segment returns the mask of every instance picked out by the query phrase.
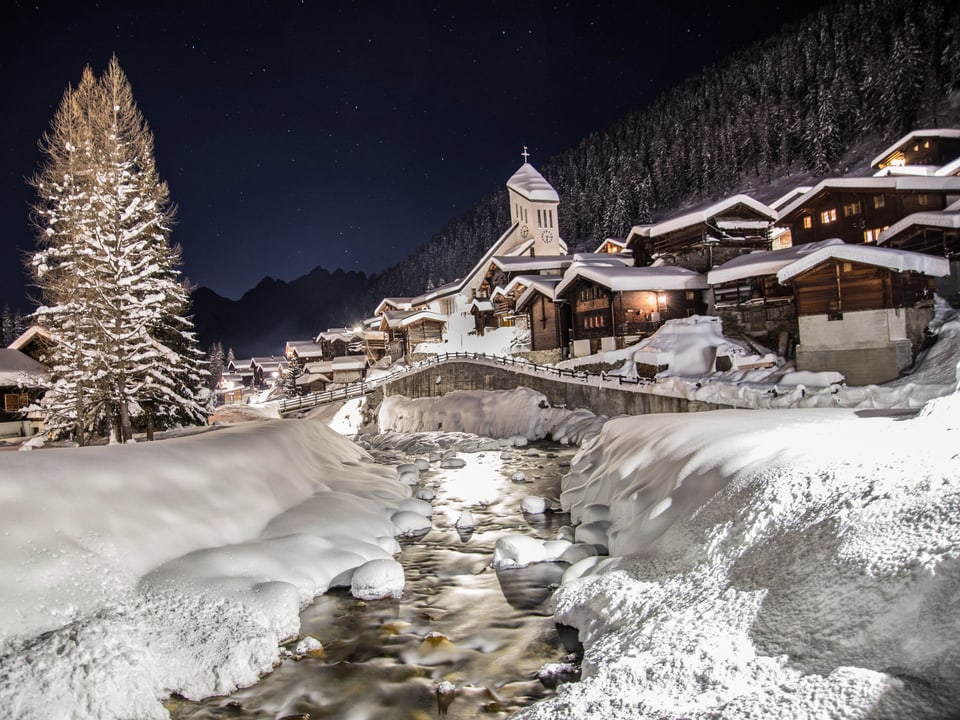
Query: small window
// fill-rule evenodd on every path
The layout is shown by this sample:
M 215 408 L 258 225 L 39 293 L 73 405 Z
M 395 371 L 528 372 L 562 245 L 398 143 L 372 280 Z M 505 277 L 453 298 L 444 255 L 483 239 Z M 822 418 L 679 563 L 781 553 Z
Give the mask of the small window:
M 811 229 L 813 224 L 812 217 L 810 216 L 803 216 L 803 229 Z
M 882 227 L 865 230 L 863 234 L 865 244 L 866 243 L 876 243 L 880 234 L 889 226 L 884 226 Z
M 918 197 L 918 205 L 923 206 L 929 206 L 929 194 L 919 194 Z
M 542 210 L 538 209 L 537 211 L 537 215 L 538 227 L 543 227 L 544 225 L 543 219 L 542 216 Z
M 861 214 L 861 207 L 859 202 L 854 202 L 843 205 L 843 211 L 844 217 L 849 217 Z
M 696 297 L 696 291 L 691 290 L 687 290 L 686 293 L 686 300 L 689 301 L 695 301 Z
M 875 209 L 879 209 L 885 207 L 885 196 L 881 194 L 873 196 L 873 205 Z
M 836 207 L 828 210 L 823 211 L 820 215 L 820 219 L 822 224 L 828 224 L 837 221 L 837 214 Z

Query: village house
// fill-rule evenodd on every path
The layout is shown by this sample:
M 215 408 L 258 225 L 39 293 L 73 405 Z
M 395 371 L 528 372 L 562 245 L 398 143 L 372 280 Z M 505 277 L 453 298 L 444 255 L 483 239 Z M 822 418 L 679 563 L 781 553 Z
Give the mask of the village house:
M 913 251 L 944 257 L 950 262 L 950 276 L 937 279 L 936 287 L 938 294 L 948 298 L 960 296 L 960 199 L 943 210 L 914 213 L 893 224 L 881 233 L 877 242 L 878 246 Z
M 564 277 L 558 275 L 542 275 L 531 278 L 528 286 L 516 302 L 516 312 L 525 312 L 527 316 L 527 323 L 530 333 L 530 347 L 532 352 L 541 353 L 556 350 L 555 354 L 549 357 L 543 356 L 545 361 L 558 361 L 564 358 L 566 349 L 570 341 L 570 305 L 566 303 L 557 303 L 555 290 Z
M 35 434 L 39 430 L 40 416 L 25 415 L 25 411 L 32 403 L 38 403 L 49 381 L 48 368 L 20 350 L 9 347 L 0 349 L 0 393 L 3 397 L 3 406 L 0 410 L 0 437 L 23 437 Z
M 912 363 L 923 339 L 924 330 L 933 316 L 933 279 L 949 274 L 949 263 L 943 258 L 914 252 L 843 243 L 831 244 L 801 257 L 777 271 L 778 282 L 793 288 L 799 331 L 799 343 L 796 348 L 796 363 L 799 370 L 841 372 L 850 385 L 877 384 L 893 380 Z
M 381 331 L 386 335 L 388 352 L 394 357 L 402 357 L 412 352 L 420 342 L 442 342 L 442 335 L 446 322 L 445 316 L 431 310 L 410 310 L 408 311 L 385 311 L 381 316 Z
M 710 205 L 706 208 L 648 225 L 639 225 L 632 228 L 626 241 L 638 267 L 649 265 L 657 258 L 666 263 L 705 273 L 715 265 L 754 249 L 770 249 L 770 230 L 777 218 L 776 211 L 746 195 L 739 194 Z
M 702 293 L 708 288 L 705 276 L 687 268 L 673 266 L 631 267 L 615 262 L 610 264 L 578 263 L 571 266 L 555 289 L 555 299 L 570 305 L 572 355 L 578 357 L 625 347 L 654 332 L 667 320 L 706 312 Z
M 758 251 L 739 256 L 712 269 L 707 275 L 710 292 L 709 298 L 710 312 L 720 317 L 724 328 L 729 333 L 741 333 L 760 342 L 768 348 L 776 349 L 781 356 L 792 357 L 799 334 L 793 288 L 780 284 L 776 274 L 784 267 L 821 248 L 844 243 L 839 239 L 834 239 L 768 251 Z
M 960 168 L 960 129 L 918 129 L 905 135 L 873 159 L 871 166 L 877 171 L 876 176 L 897 175 L 932 175 L 937 176 L 956 175 Z
M 881 233 L 887 228 L 912 213 L 924 211 L 940 211 L 960 199 L 960 177 L 889 176 L 873 177 L 834 178 L 821 181 L 809 191 L 785 206 L 780 213 L 778 224 L 789 229 L 792 244 L 797 245 L 833 238 L 839 238 L 850 244 L 868 243 L 876 244 Z

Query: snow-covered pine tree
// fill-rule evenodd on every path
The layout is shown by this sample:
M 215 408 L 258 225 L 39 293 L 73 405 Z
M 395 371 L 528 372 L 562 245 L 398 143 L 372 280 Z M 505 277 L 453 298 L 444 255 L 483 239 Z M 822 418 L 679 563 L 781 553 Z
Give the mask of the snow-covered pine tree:
M 218 341 L 211 344 L 207 354 L 208 380 L 208 386 L 211 391 L 215 391 L 221 380 L 223 375 L 225 364 L 225 358 L 222 344 Z
M 98 82 L 88 68 L 76 92 L 69 90 L 45 140 L 48 159 L 34 183 L 42 197 L 37 213 L 41 228 L 41 247 L 31 261 L 45 304 L 37 314 L 50 328 L 59 356 L 52 369 L 55 381 L 53 399 L 47 407 L 54 433 L 74 435 L 82 444 L 86 427 L 108 427 L 121 442 L 133 438 L 132 415 L 143 415 L 148 431 L 158 424 L 201 421 L 205 416 L 205 372 L 187 314 L 188 293 L 179 277 L 180 252 L 169 244 L 172 209 L 166 184 L 160 181 L 153 156 L 153 137 L 134 101 L 131 87 L 115 56 Z M 82 192 L 58 193 L 80 199 L 59 210 L 56 197 L 46 198 L 42 189 L 51 183 L 46 179 L 62 177 L 60 154 L 76 163 L 73 173 Z M 78 145 L 62 137 L 59 126 L 76 125 L 83 137 L 81 153 L 69 149 Z M 63 400 L 72 400 L 77 413 L 67 413 Z
M 284 397 L 294 397 L 302 394 L 300 389 L 297 384 L 297 380 L 304 374 L 305 368 L 303 360 L 295 352 L 290 360 L 289 360 L 283 382 L 283 393 Z
M 94 397 L 95 370 L 86 365 L 86 354 L 96 343 L 91 320 L 84 312 L 86 300 L 94 290 L 89 284 L 90 262 L 85 249 L 89 241 L 92 216 L 90 198 L 93 178 L 91 129 L 86 115 L 96 89 L 96 81 L 91 69 L 86 67 L 77 88 L 68 87 L 47 133 L 43 135 L 40 145 L 46 161 L 30 182 L 39 194 L 34 209 L 34 220 L 39 230 L 38 249 L 29 260 L 29 269 L 43 301 L 34 314 L 33 320 L 48 329 L 54 341 L 45 360 L 51 370 L 52 382 L 42 401 L 48 433 L 53 436 L 71 436 L 82 446 L 86 443 L 95 420 Z

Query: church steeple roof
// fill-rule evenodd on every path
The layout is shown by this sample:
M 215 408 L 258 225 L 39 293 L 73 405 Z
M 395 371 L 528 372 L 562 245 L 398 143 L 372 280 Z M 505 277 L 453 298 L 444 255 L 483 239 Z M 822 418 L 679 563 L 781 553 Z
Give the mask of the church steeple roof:
M 524 163 L 507 182 L 507 187 L 515 191 L 531 201 L 546 201 L 559 203 L 559 195 L 544 177 L 528 162 Z

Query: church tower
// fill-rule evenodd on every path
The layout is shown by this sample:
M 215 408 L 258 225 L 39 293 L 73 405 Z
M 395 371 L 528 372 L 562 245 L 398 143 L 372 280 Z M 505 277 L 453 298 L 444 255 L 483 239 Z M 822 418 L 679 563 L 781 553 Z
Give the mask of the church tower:
M 547 181 L 528 161 L 529 154 L 524 146 L 524 163 L 507 182 L 511 214 L 511 223 L 518 225 L 518 232 L 522 242 L 533 240 L 532 253 L 537 256 L 566 254 L 567 249 L 559 234 L 558 211 L 559 197 L 556 191 Z

